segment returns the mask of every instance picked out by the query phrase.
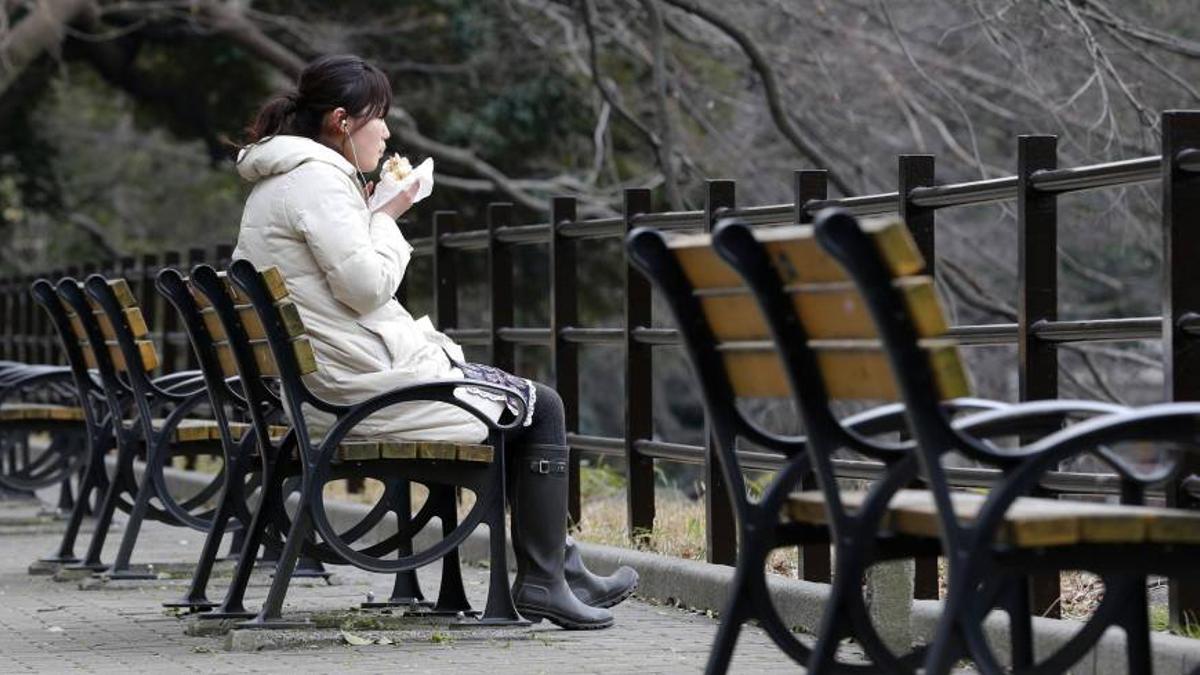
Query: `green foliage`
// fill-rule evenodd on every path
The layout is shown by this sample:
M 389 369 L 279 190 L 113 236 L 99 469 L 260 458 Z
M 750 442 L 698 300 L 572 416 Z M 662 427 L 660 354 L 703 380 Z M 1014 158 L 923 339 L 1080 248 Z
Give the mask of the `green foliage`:
M 608 465 L 604 458 L 600 457 L 590 465 L 581 466 L 580 473 L 580 493 L 583 500 L 601 499 L 622 494 L 625 488 L 625 475 Z
M 143 85 L 147 90 L 162 94 L 148 97 L 135 107 L 135 119 L 142 128 L 165 128 L 182 140 L 201 138 L 215 140 L 217 135 L 225 135 L 235 139 L 255 111 L 258 104 L 271 90 L 260 63 L 248 57 L 243 50 L 226 42 L 208 39 L 186 39 L 167 43 L 150 42 L 139 53 L 137 64 L 142 73 Z
M 580 106 L 572 87 L 560 79 L 538 77 L 510 83 L 499 90 L 475 97 L 478 104 L 454 108 L 447 114 L 440 135 L 447 142 L 473 148 L 483 156 L 496 161 L 502 168 L 519 169 L 525 158 L 534 157 L 549 150 L 553 151 L 555 139 L 565 139 L 584 122 L 579 114 Z
M 1167 605 L 1155 605 L 1150 608 L 1150 624 L 1151 630 L 1158 631 L 1170 631 L 1176 634 L 1195 639 L 1200 639 L 1200 624 L 1192 620 L 1187 616 L 1184 617 L 1185 621 L 1183 626 L 1173 629 L 1170 626 L 1168 610 Z

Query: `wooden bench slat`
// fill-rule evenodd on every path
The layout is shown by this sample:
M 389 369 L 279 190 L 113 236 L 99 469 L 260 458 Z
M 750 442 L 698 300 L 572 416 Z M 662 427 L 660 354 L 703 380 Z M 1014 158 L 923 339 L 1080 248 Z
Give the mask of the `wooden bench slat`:
M 465 444 L 435 441 L 382 441 L 349 439 L 340 443 L 334 458 L 343 461 L 368 461 L 380 459 L 398 460 L 411 459 L 489 463 L 494 459 L 494 452 L 491 446 L 476 444 Z M 314 445 L 320 445 L 319 439 L 314 439 Z
M 786 289 L 809 337 L 813 339 L 863 339 L 877 337 L 875 325 L 857 289 L 850 284 L 838 284 L 793 286 Z M 770 335 L 766 322 L 754 297 L 746 287 L 708 289 L 697 294 L 711 330 L 718 341 L 768 339 Z M 908 306 L 919 337 L 937 337 L 945 334 L 948 327 L 931 278 L 926 276 L 899 278 L 896 283 Z
M 81 421 L 85 419 L 83 408 L 62 405 L 35 403 L 7 403 L 0 406 L 0 421 L 36 420 L 53 421 Z
M 364 439 L 350 439 L 340 443 L 335 458 L 344 461 L 366 461 L 378 459 L 433 459 L 488 463 L 493 462 L 494 450 L 489 445 L 433 441 L 379 441 Z M 252 428 L 251 424 L 243 422 L 229 422 L 230 431 L 235 440 L 239 440 Z M 269 430 L 272 442 L 280 442 L 290 427 L 278 425 L 270 425 Z M 219 429 L 213 420 L 209 439 L 219 440 Z M 320 445 L 320 438 L 315 438 L 314 445 Z
M 95 353 L 91 347 L 91 345 L 86 342 L 80 345 L 84 360 L 87 368 L 92 369 L 98 369 L 98 362 L 96 358 Z
M 814 237 L 814 229 L 806 224 L 755 229 L 755 238 L 764 244 L 771 259 L 785 284 L 846 281 L 847 275 L 837 262 L 822 249 Z M 669 235 L 668 245 L 676 254 L 686 277 L 696 289 L 737 287 L 743 284 L 734 270 L 724 263 L 711 247 L 711 234 Z M 863 221 L 863 228 L 872 238 L 896 278 L 920 274 L 926 266 L 904 222 L 894 218 Z
M 145 339 L 136 340 L 136 346 L 139 352 L 142 367 L 149 372 L 158 367 L 159 363 L 157 351 L 153 342 Z M 120 347 L 114 339 L 105 343 L 108 349 L 114 368 L 119 371 L 123 372 L 129 369 Z
M 289 337 L 302 337 L 305 333 L 305 329 L 298 310 L 294 303 L 284 299 L 275 305 L 283 324 L 285 331 Z M 266 332 L 257 314 L 252 305 L 238 305 L 236 309 L 244 331 L 250 340 L 260 340 L 266 338 Z M 227 335 L 220 321 L 215 309 L 210 306 L 201 310 L 206 327 L 213 340 L 218 341 L 224 340 Z
M 285 280 L 280 270 L 275 265 L 258 270 L 270 297 L 274 301 L 278 301 L 287 297 L 289 293 Z M 226 272 L 221 272 L 217 275 L 225 281 L 228 291 L 237 304 L 249 304 L 250 300 L 228 277 Z
M 139 306 L 126 307 L 122 310 L 125 320 L 134 338 L 139 339 L 144 338 L 150 332 Z M 102 335 L 108 340 L 116 339 L 115 329 L 107 313 L 98 310 L 95 315 Z
M 1142 506 L 1132 506 L 1023 497 L 1015 501 L 1006 513 L 999 541 L 1022 548 L 1048 547 L 1085 543 L 1200 543 L 1200 514 L 1176 509 Z M 937 537 L 939 527 L 935 503 L 931 492 L 920 490 L 902 490 L 895 495 L 882 524 L 884 528 L 914 536 Z M 819 490 L 793 493 L 786 508 L 787 516 L 796 522 L 826 524 L 825 499 Z M 987 497 L 980 493 L 954 492 L 952 498 L 956 517 L 963 523 L 974 522 Z M 851 509 L 861 506 L 868 494 L 864 491 L 845 491 L 840 494 L 844 504 Z
M 887 356 L 877 344 L 864 341 L 811 341 L 830 398 L 845 400 L 898 400 L 898 395 Z M 784 398 L 792 395 L 781 360 L 772 343 L 728 343 L 721 346 L 724 362 L 736 395 L 742 397 Z M 945 399 L 970 395 L 970 387 L 955 344 L 944 341 L 927 339 L 925 346 L 940 392 Z
M 73 332 L 77 340 L 87 340 L 87 333 L 80 317 L 75 312 L 68 311 L 67 316 L 72 328 Z
M 124 308 L 136 307 L 138 304 L 137 300 L 127 280 L 123 278 L 108 279 L 108 285 L 113 292 L 120 306 Z
M 185 443 L 192 442 L 209 441 L 219 437 L 219 429 L 218 424 L 215 420 L 195 419 L 184 419 L 179 421 L 172 434 L 172 441 Z M 153 429 L 157 432 L 162 430 L 166 423 L 166 419 L 154 419 L 151 423 Z
M 304 337 L 292 338 L 291 343 L 301 374 L 308 374 L 317 370 L 316 357 L 308 338 Z M 278 370 L 269 345 L 265 340 L 252 340 L 252 349 L 256 363 L 261 375 L 269 377 L 278 376 Z M 223 371 L 227 377 L 233 377 L 238 375 L 236 364 L 231 346 L 228 341 L 216 342 L 217 355 Z

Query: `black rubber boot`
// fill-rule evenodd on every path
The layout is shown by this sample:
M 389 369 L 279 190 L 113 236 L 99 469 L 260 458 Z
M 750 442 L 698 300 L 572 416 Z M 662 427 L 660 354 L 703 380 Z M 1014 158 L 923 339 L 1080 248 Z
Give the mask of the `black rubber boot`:
M 566 539 L 564 566 L 565 578 L 574 595 L 581 601 L 591 606 L 601 608 L 610 608 L 620 603 L 632 595 L 637 588 L 640 575 L 630 566 L 621 566 L 610 576 L 599 576 L 589 571 L 586 567 L 574 539 L 568 535 Z
M 564 561 L 566 530 L 568 449 L 564 446 L 533 444 L 526 446 L 515 456 L 511 472 L 510 502 L 512 513 L 512 539 L 517 565 L 513 596 L 517 610 L 526 618 L 535 622 L 544 618 L 565 629 L 597 629 L 612 626 L 613 616 L 605 609 L 592 607 L 582 602 L 573 594 L 564 577 Z

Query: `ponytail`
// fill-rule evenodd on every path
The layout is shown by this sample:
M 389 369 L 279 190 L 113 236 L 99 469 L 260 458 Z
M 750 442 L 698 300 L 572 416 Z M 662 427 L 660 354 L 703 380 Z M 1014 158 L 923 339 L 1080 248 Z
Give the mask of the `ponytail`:
M 255 143 L 278 134 L 294 135 L 317 139 L 321 134 L 321 126 L 326 112 L 342 106 L 353 116 L 383 117 L 391 106 L 392 94 L 390 84 L 382 71 L 357 56 L 347 55 L 322 56 L 307 65 L 300 76 L 297 89 L 275 96 L 261 107 L 251 125 L 245 130 L 246 144 Z
M 254 143 L 264 138 L 289 131 L 297 111 L 299 96 L 298 92 L 292 91 L 279 95 L 271 99 L 260 108 L 253 122 L 245 131 L 248 143 Z

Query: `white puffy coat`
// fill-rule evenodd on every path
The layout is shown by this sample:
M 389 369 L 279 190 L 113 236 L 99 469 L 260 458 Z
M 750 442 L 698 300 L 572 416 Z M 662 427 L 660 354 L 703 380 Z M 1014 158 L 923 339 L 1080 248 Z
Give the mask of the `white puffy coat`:
M 462 361 L 462 348 L 434 329 L 427 316 L 416 321 L 394 297 L 413 250 L 389 215 L 369 211 L 350 162 L 330 148 L 308 138 L 280 135 L 251 146 L 239 155 L 238 173 L 254 185 L 243 212 L 234 258 L 245 258 L 259 268 L 276 265 L 282 272 L 312 342 L 319 369 L 304 379 L 314 393 L 334 403 L 353 403 L 396 388 L 428 380 L 461 378 L 461 372 L 452 366 L 443 349 Z M 485 425 L 465 411 L 444 403 L 424 402 L 392 406 L 366 419 L 353 433 L 370 438 L 477 442 L 487 437 Z M 496 420 L 503 404 L 459 390 L 458 395 Z M 318 431 L 330 425 L 330 416 L 308 408 L 307 424 Z

